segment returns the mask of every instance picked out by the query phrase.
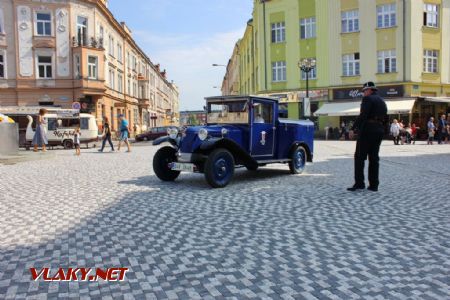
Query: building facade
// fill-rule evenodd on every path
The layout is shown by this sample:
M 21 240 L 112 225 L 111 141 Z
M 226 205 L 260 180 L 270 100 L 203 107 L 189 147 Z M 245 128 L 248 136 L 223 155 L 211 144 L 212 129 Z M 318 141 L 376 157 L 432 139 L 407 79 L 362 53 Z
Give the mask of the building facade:
M 240 62 L 239 93 L 277 96 L 288 111 L 289 118 L 297 118 L 301 115 L 303 99 L 306 95 L 307 74 L 299 69 L 299 60 L 314 59 L 317 65 L 308 75 L 310 109 L 318 115 L 313 118 L 321 129 L 328 126 L 338 127 L 341 121 L 353 118 L 357 113 L 361 97 L 360 88 L 365 81 L 373 81 L 381 87 L 380 91 L 389 103 L 391 117 L 403 118 L 407 122 L 414 122 L 424 125 L 428 117 L 449 112 L 450 89 L 450 0 L 255 0 L 252 19 L 248 23 L 243 38 L 237 42 L 239 51 L 233 54 Z M 352 105 L 357 109 L 339 111 L 339 107 L 348 107 Z
M 108 116 L 113 130 L 118 128 L 118 115 L 123 113 L 130 122 L 130 127 L 138 132 L 153 126 L 162 126 L 178 122 L 178 88 L 166 79 L 166 71 L 155 65 L 136 43 L 132 37 L 132 33 L 125 23 L 119 23 L 108 8 L 108 0 L 1 0 L 0 5 L 0 106 L 58 106 L 63 108 L 80 107 L 81 111 L 95 115 L 100 126 L 102 122 L 102 116 Z

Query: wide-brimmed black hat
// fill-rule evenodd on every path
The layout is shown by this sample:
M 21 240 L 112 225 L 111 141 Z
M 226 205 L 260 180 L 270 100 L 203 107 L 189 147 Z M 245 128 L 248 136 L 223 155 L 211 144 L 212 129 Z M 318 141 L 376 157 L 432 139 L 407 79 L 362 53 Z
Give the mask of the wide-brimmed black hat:
M 369 82 L 364 83 L 362 91 L 364 91 L 368 89 L 377 90 L 378 90 L 374 82 L 369 81 Z

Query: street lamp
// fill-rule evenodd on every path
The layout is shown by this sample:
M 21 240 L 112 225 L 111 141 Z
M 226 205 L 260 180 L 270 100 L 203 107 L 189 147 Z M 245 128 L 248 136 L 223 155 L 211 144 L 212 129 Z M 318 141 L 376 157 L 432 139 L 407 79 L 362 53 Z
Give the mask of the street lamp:
M 212 66 L 217 67 L 219 66 L 224 67 L 228 67 L 226 65 L 218 64 L 212 64 Z
M 309 106 L 309 73 L 315 69 L 316 65 L 316 60 L 313 58 L 305 58 L 298 62 L 299 69 L 306 74 L 306 96 L 303 101 L 302 113 L 304 118 L 306 115 L 306 107 Z M 309 112 L 308 115 L 309 117 Z

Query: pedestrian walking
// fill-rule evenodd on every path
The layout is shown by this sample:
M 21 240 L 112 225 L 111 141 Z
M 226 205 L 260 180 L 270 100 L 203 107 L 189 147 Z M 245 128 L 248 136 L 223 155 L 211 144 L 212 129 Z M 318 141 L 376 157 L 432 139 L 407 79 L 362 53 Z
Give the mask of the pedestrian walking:
M 445 114 L 443 114 L 439 120 L 438 122 L 437 131 L 438 144 L 442 144 L 443 139 L 444 141 L 446 140 L 447 132 L 446 128 L 447 124 L 447 122 Z
M 394 145 L 399 145 L 400 133 L 400 126 L 398 123 L 397 119 L 394 119 L 392 123 L 391 122 L 390 131 L 390 135 L 393 137 Z
M 46 126 L 47 122 L 44 117 L 47 112 L 47 110 L 43 108 L 41 108 L 38 115 L 36 127 L 32 142 L 34 146 L 33 152 L 37 152 L 38 151 L 38 147 L 41 147 L 43 152 L 46 152 L 46 146 L 48 143 Z
M 430 119 L 427 124 L 428 134 L 428 138 L 427 145 L 433 145 L 434 138 L 435 134 L 435 131 L 436 127 L 434 123 L 434 118 L 432 117 L 430 117 Z
M 75 155 L 80 156 L 81 153 L 80 148 L 80 135 L 81 137 L 80 127 L 77 127 L 74 132 L 73 140 L 75 149 Z
M 129 122 L 125 119 L 123 115 L 119 115 L 120 127 L 120 138 L 118 146 L 118 151 L 120 151 L 121 145 L 123 141 L 127 146 L 127 152 L 131 152 L 131 149 L 129 141 Z
M 103 128 L 102 139 L 103 137 L 102 145 L 101 149 L 97 150 L 102 153 L 105 147 L 107 141 L 108 142 L 111 148 L 111 151 L 114 152 L 114 147 L 112 141 L 112 137 L 111 130 L 108 118 L 105 116 L 103 119 Z
M 384 127 L 383 122 L 387 114 L 387 107 L 385 102 L 377 93 L 377 86 L 372 82 L 368 82 L 363 85 L 363 90 L 364 96 L 361 105 L 360 114 L 354 124 L 354 129 L 358 129 L 358 135 L 354 160 L 354 178 L 355 182 L 353 186 L 347 189 L 349 191 L 356 191 L 361 189 L 365 189 L 364 170 L 365 161 L 368 156 L 369 164 L 368 173 L 369 185 L 368 190 L 374 191 L 378 191 L 379 183 L 379 151 L 384 133 Z
M 342 121 L 340 126 L 341 130 L 339 138 L 339 139 L 343 138 L 341 137 L 344 136 L 346 131 L 346 123 L 343 121 Z
M 450 141 L 450 124 L 447 124 L 446 129 L 446 135 L 445 140 L 444 140 L 446 144 L 449 144 L 450 143 L 449 139 Z
M 416 139 L 417 135 L 417 131 L 421 128 L 417 127 L 416 128 L 416 124 L 414 122 L 411 127 L 411 136 L 412 144 L 415 144 Z

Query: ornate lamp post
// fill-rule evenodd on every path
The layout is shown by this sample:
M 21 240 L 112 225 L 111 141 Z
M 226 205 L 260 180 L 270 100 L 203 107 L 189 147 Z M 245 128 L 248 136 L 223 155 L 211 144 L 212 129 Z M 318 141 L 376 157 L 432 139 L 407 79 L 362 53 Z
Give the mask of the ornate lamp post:
M 306 97 L 304 98 L 302 110 L 303 118 L 304 116 L 305 118 L 306 108 L 307 103 L 309 106 L 309 73 L 315 69 L 316 65 L 316 60 L 313 58 L 305 58 L 298 62 L 298 65 L 302 72 L 306 73 Z

